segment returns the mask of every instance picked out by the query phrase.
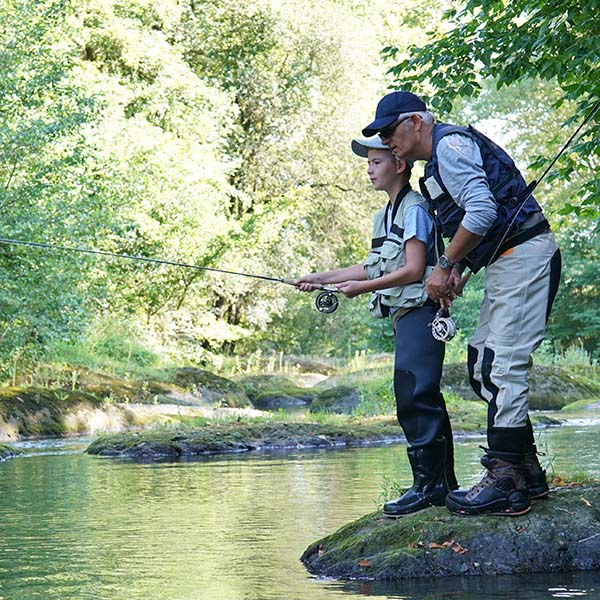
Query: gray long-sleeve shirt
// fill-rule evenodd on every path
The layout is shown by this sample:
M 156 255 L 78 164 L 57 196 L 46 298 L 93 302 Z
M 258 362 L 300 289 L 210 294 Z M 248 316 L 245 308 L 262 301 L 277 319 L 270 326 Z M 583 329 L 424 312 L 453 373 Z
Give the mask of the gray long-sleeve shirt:
M 477 143 L 470 137 L 460 134 L 449 134 L 441 139 L 437 147 L 438 170 L 443 183 L 457 205 L 465 210 L 465 214 L 461 223 L 464 228 L 475 235 L 483 236 L 496 219 L 497 209 L 483 166 L 481 154 Z

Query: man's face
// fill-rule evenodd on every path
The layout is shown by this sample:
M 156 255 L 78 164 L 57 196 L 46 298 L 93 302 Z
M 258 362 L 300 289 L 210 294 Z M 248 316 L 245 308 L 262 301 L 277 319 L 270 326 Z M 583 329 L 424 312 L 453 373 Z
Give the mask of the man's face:
M 390 151 L 381 149 L 368 149 L 368 166 L 367 173 L 374 189 L 378 191 L 390 189 L 393 185 L 399 176 L 398 169 L 399 169 L 398 162 Z
M 415 159 L 419 158 L 414 151 L 420 140 L 421 119 L 417 116 L 412 114 L 412 116 L 403 118 L 394 126 L 385 129 L 379 134 L 382 142 L 388 146 L 394 155 L 398 158 L 404 158 Z

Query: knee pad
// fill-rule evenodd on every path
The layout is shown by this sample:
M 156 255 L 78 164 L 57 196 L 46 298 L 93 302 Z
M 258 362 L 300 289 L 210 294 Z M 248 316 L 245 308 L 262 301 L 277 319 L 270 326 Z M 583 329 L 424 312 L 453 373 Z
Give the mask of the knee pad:
M 481 368 L 482 382 L 484 386 L 495 398 L 498 392 L 498 388 L 492 381 L 491 377 L 494 359 L 495 359 L 495 354 L 492 349 L 485 347 L 484 350 Z
M 474 369 L 478 359 L 479 354 L 476 348 L 468 344 L 467 353 L 467 365 L 469 380 L 472 388 L 475 394 L 481 399 L 485 401 L 485 397 L 481 394 L 481 382 L 475 378 Z

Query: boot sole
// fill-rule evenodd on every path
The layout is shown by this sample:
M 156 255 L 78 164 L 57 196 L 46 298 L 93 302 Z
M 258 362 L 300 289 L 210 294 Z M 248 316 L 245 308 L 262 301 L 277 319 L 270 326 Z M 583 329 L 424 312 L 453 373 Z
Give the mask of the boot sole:
M 514 517 L 523 515 L 527 513 L 531 510 L 531 506 L 519 510 L 507 509 L 503 511 L 496 511 L 492 509 L 488 510 L 476 511 L 475 512 L 463 509 L 454 510 L 449 508 L 448 509 L 451 513 L 460 516 L 478 516 L 482 515 L 487 516 L 505 516 Z
M 410 512 L 402 513 L 394 514 L 396 513 L 390 513 L 383 511 L 383 515 L 388 518 L 396 519 L 410 516 L 418 513 L 433 507 L 445 506 L 445 501 L 438 504 L 430 504 L 422 507 Z
M 550 492 L 550 490 L 543 492 L 536 495 L 530 495 L 530 499 L 533 500 L 540 500 L 545 499 L 549 496 Z
M 506 516 L 519 516 L 525 514 L 531 510 L 531 504 L 517 504 L 513 506 L 506 506 L 502 509 L 502 503 L 497 502 L 495 503 L 491 502 L 486 506 L 470 507 L 466 507 L 456 502 L 450 497 L 447 498 L 446 506 L 451 513 L 461 516 L 474 516 L 483 515 Z

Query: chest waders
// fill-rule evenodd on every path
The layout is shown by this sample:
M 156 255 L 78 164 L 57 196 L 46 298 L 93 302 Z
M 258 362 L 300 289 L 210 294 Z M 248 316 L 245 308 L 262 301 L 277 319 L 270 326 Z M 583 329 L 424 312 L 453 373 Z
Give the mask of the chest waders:
M 399 498 L 386 502 L 383 513 L 391 518 L 413 513 L 433 505 L 443 505 L 448 491 L 458 486 L 454 472 L 454 457 L 451 427 L 440 385 L 445 345 L 431 335 L 430 325 L 435 316 L 437 307 L 427 296 L 424 282 L 433 269 L 439 255 L 434 227 L 434 247 L 427 253 L 425 273 L 421 279 L 406 285 L 380 290 L 372 294 L 370 308 L 373 315 L 378 318 L 391 317 L 394 325 L 395 340 L 394 389 L 398 421 L 408 441 L 407 453 L 413 476 L 413 486 Z M 374 218 L 371 250 L 364 263 L 368 278 L 374 279 L 395 271 L 406 264 L 406 252 L 404 236 L 406 216 L 411 207 L 418 206 L 429 212 L 429 202 L 407 186 L 400 193 L 391 212 L 389 207 L 378 212 Z
M 543 340 L 546 324 L 558 285 L 561 267 L 560 253 L 540 210 L 536 210 L 533 192 L 574 138 L 600 107 L 600 100 L 549 165 L 539 180 L 518 190 L 514 200 L 498 197 L 505 183 L 492 173 L 499 170 L 492 164 L 495 159 L 485 154 L 481 146 L 484 165 L 491 191 L 497 203 L 499 218 L 482 242 L 482 252 L 470 252 L 465 262 L 476 269 L 486 267 L 486 289 L 481 307 L 479 323 L 468 347 L 468 363 L 469 375 L 474 391 L 488 403 L 488 446 L 480 462 L 486 469 L 486 474 L 480 482 L 469 490 L 450 492 L 446 504 L 451 512 L 464 515 L 490 514 L 515 516 L 529 512 L 532 498 L 544 498 L 549 492 L 546 475 L 539 462 L 531 423 L 528 414 L 528 393 L 527 376 L 531 353 Z M 441 194 L 441 200 L 450 212 L 448 200 Z M 430 173 L 435 174 L 435 165 L 430 165 Z

